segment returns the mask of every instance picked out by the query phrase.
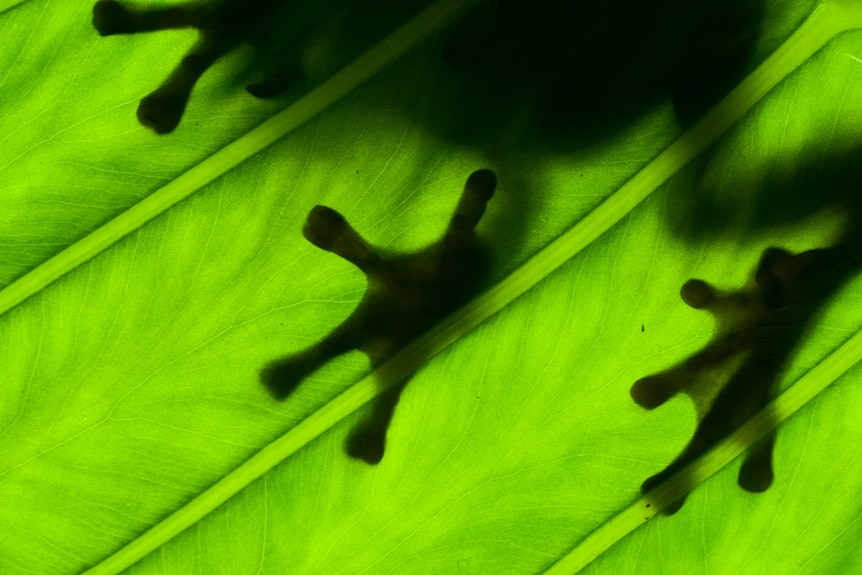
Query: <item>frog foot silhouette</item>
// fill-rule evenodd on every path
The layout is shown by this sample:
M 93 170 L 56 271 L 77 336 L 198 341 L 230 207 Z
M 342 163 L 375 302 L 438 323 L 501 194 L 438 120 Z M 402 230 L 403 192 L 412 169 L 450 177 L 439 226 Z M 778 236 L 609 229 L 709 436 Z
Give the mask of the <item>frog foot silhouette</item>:
M 691 279 L 682 286 L 680 296 L 689 307 L 710 311 L 720 323 L 718 333 L 705 348 L 682 363 L 664 372 L 640 379 L 631 387 L 631 395 L 635 402 L 648 409 L 655 409 L 680 391 L 690 395 L 698 407 L 699 421 L 693 437 L 678 457 L 661 472 L 647 479 L 642 486 L 642 492 L 648 492 L 702 455 L 767 405 L 773 396 L 777 376 L 818 308 L 844 281 L 854 266 L 847 266 L 847 247 L 810 250 L 796 255 L 779 248 L 769 248 L 762 254 L 751 288 L 723 295 L 702 280 Z M 748 492 L 763 492 L 773 481 L 772 456 L 775 433 L 771 432 L 750 447 L 738 474 L 738 484 Z M 685 500 L 685 495 L 664 510 L 668 515 L 677 512 Z M 730 373 L 727 382 L 718 390 L 720 376 Z
M 244 42 L 259 48 L 271 41 L 281 17 L 282 3 L 275 0 L 222 0 L 206 2 L 192 2 L 170 6 L 127 6 L 115 0 L 100 0 L 93 6 L 93 25 L 101 36 L 186 28 L 197 28 L 201 34 L 199 39 L 164 83 L 141 101 L 137 111 L 138 121 L 160 134 L 170 133 L 178 126 L 195 83 L 217 60 Z M 298 68 L 298 56 L 288 49 L 277 56 L 268 56 L 265 71 L 266 78 L 260 83 L 247 86 L 247 90 L 253 95 L 260 98 L 276 96 L 288 87 Z
M 475 230 L 496 187 L 496 177 L 492 171 L 484 169 L 471 173 L 443 239 L 419 253 L 385 257 L 363 240 L 340 213 L 328 207 L 318 205 L 310 211 L 303 229 L 304 237 L 317 247 L 335 254 L 355 265 L 367 275 L 368 287 L 357 309 L 317 345 L 269 364 L 261 373 L 261 380 L 274 398 L 282 401 L 295 390 L 302 380 L 330 360 L 355 348 L 367 354 L 373 367 L 378 366 L 397 351 L 477 294 L 487 276 L 488 260 L 476 237 Z M 370 414 L 350 436 L 346 448 L 349 455 L 375 464 L 383 458 L 386 431 L 401 393 L 408 380 L 404 380 L 394 385 L 376 399 Z

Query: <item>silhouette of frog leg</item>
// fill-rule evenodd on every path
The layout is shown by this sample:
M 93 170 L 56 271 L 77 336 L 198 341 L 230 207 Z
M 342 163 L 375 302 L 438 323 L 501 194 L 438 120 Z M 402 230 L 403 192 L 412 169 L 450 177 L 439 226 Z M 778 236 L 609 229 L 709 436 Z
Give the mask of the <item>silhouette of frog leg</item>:
M 341 214 L 328 207 L 318 205 L 310 211 L 303 229 L 303 235 L 311 243 L 321 249 L 333 253 L 354 264 L 361 270 L 367 273 L 374 265 L 380 262 L 380 258 L 349 224 Z
M 772 457 L 776 434 L 773 430 L 759 440 L 748 450 L 739 472 L 738 479 L 738 484 L 747 491 L 754 493 L 761 493 L 770 487 L 774 477 L 772 465 Z
M 641 379 L 632 387 L 631 395 L 638 404 L 651 409 L 660 405 L 674 394 L 682 391 L 690 393 L 696 386 L 705 384 L 704 374 L 720 366 L 732 357 L 744 352 L 749 353 L 730 380 L 718 394 L 682 453 L 667 468 L 643 482 L 642 489 L 645 493 L 664 481 L 701 456 L 764 407 L 770 401 L 772 384 L 783 362 L 796 340 L 788 337 L 774 311 L 785 302 L 780 292 L 783 280 L 790 278 L 790 269 L 785 263 L 791 255 L 783 250 L 771 249 L 764 252 L 755 275 L 757 286 L 753 295 L 742 293 L 719 295 L 707 283 L 700 280 L 689 280 L 681 289 L 681 297 L 689 307 L 707 310 L 717 316 L 727 315 L 735 317 L 736 324 L 702 350 L 677 367 L 660 374 Z M 747 455 L 738 479 L 739 485 L 750 491 L 764 491 L 772 482 L 771 450 L 774 441 L 771 435 L 759 441 Z M 687 496 L 683 496 L 665 509 L 663 513 L 672 514 L 680 509 Z M 808 255 L 798 261 L 808 261 Z M 778 330 L 770 326 L 777 322 Z
M 476 249 L 475 228 L 485 211 L 487 202 L 493 197 L 496 186 L 496 176 L 491 170 L 483 169 L 469 175 L 443 241 L 444 248 L 439 259 L 422 260 L 420 254 L 413 258 L 396 261 L 382 262 L 368 272 L 384 285 L 398 285 L 393 302 L 369 298 L 368 305 L 370 324 L 369 329 L 370 337 L 359 346 L 372 358 L 372 365 L 377 366 L 408 342 L 419 335 L 444 316 L 463 304 L 472 293 L 481 276 L 480 256 Z M 349 455 L 375 465 L 383 458 L 386 434 L 402 392 L 409 378 L 389 389 L 374 402 L 371 411 L 347 440 L 346 450 Z M 360 255 L 351 257 L 360 260 L 367 258 L 360 249 L 367 248 L 357 236 L 347 243 L 355 246 Z M 433 266 L 433 280 L 425 279 L 428 264 Z M 401 304 L 413 300 L 425 302 L 419 306 Z M 406 270 L 418 264 L 411 272 Z
M 319 345 L 272 363 L 261 374 L 264 383 L 275 397 L 281 399 L 293 391 L 302 379 L 338 354 L 354 349 L 367 353 L 373 368 L 378 366 L 472 296 L 483 279 L 484 263 L 474 230 L 495 190 L 496 178 L 491 170 L 479 170 L 470 176 L 443 240 L 418 253 L 382 257 L 352 228 L 341 214 L 325 206 L 317 206 L 310 211 L 303 228 L 303 236 L 316 247 L 333 253 L 355 265 L 367 275 L 368 286 L 361 302 L 354 312 Z M 348 438 L 346 448 L 349 455 L 372 464 L 380 462 L 384 454 L 386 434 L 402 392 L 409 380 L 409 376 L 400 381 L 391 383 L 373 403 L 367 416 Z
M 191 3 L 184 5 L 165 7 L 132 7 L 126 6 L 114 0 L 100 0 L 93 6 L 93 25 L 101 36 L 120 34 L 127 34 L 193 27 L 199 27 L 204 19 L 203 15 L 205 11 L 201 5 Z
M 180 122 L 192 90 L 197 81 L 215 61 L 232 49 L 235 45 L 216 40 L 203 38 L 181 62 L 164 84 L 141 101 L 137 111 L 138 120 L 144 125 L 153 129 L 156 133 L 163 134 L 173 131 Z
M 632 396 L 641 405 L 652 408 L 677 391 L 689 391 L 704 380 L 701 374 L 723 365 L 730 356 L 744 352 L 746 355 L 726 385 L 720 391 L 699 424 L 692 439 L 680 455 L 666 469 L 644 481 L 643 490 L 648 491 L 702 455 L 765 407 L 771 399 L 776 378 L 818 309 L 859 266 L 860 252 L 852 242 L 831 248 L 811 250 L 795 255 L 777 247 L 764 250 L 754 276 L 755 286 L 748 291 L 718 297 L 704 281 L 692 280 L 682 290 L 683 299 L 692 307 L 705 308 L 734 322 L 726 333 L 678 368 L 640 380 L 632 387 Z M 772 456 L 775 434 L 771 431 L 749 448 L 738 475 L 738 485 L 752 493 L 767 490 L 773 481 Z M 674 513 L 683 503 L 685 496 L 667 508 L 666 513 Z
M 493 171 L 486 169 L 474 171 L 468 178 L 462 194 L 449 225 L 445 238 L 445 243 L 447 247 L 465 242 L 473 242 L 475 238 L 475 229 L 485 211 L 487 203 L 493 196 L 496 188 L 496 177 Z
M 372 332 L 368 328 L 369 319 L 368 306 L 360 305 L 344 322 L 318 344 L 301 352 L 273 362 L 262 371 L 261 378 L 273 397 L 280 400 L 292 393 L 302 380 L 333 358 L 354 349 L 363 349 Z M 313 245 L 341 256 L 364 271 L 380 259 L 336 210 L 323 206 L 317 206 L 310 211 L 303 228 L 303 234 Z
M 725 438 L 764 408 L 771 400 L 774 383 L 783 363 L 793 346 L 790 342 L 783 344 L 773 341 L 767 336 L 755 348 L 722 392 L 718 396 L 710 412 L 713 429 L 709 438 L 705 438 L 701 453 L 694 453 L 692 459 L 699 457 L 709 449 Z M 737 480 L 738 485 L 749 492 L 761 492 L 766 490 L 773 482 L 772 463 L 772 450 L 774 443 L 774 431 L 757 441 L 746 453 Z
M 127 7 L 113 0 L 100 0 L 93 8 L 93 25 L 101 35 L 123 34 L 192 27 L 201 30 L 201 39 L 184 58 L 164 84 L 141 101 L 137 111 L 138 121 L 160 134 L 169 133 L 177 127 L 186 107 L 191 92 L 198 79 L 213 63 L 239 43 L 239 37 L 229 31 L 220 33 L 217 28 L 218 16 L 212 7 L 205 4 L 189 3 L 171 7 Z
M 751 330 L 731 330 L 724 338 L 713 341 L 705 348 L 681 364 L 662 373 L 641 378 L 632 386 L 631 395 L 635 402 L 648 409 L 655 409 L 680 392 L 692 388 L 702 381 L 701 375 L 706 371 L 744 350 L 751 341 L 754 334 Z M 680 290 L 680 296 L 689 307 L 709 310 L 714 314 L 740 303 L 740 298 L 735 294 L 729 297 L 718 296 L 710 285 L 701 280 L 692 279 L 686 282 Z
M 818 294 L 817 280 L 808 279 L 828 260 L 827 251 L 822 249 L 810 250 L 794 256 L 785 250 L 771 247 L 764 252 L 755 277 L 757 283 L 761 288 L 761 299 L 766 309 L 770 310 L 768 325 L 762 328 L 750 362 L 756 363 L 758 373 L 754 374 L 749 393 L 754 403 L 743 418 L 751 417 L 770 402 L 774 381 L 784 362 L 798 342 L 811 316 L 831 289 L 827 287 L 824 295 Z M 760 439 L 748 450 L 739 472 L 738 485 L 749 492 L 762 492 L 769 488 L 773 481 L 772 454 L 776 435 L 773 430 Z
M 303 380 L 332 359 L 356 348 L 358 334 L 349 320 L 348 320 L 317 344 L 303 351 L 272 362 L 261 371 L 261 381 L 276 400 L 283 400 L 295 390 Z
M 385 451 L 385 445 L 386 435 L 402 392 L 406 386 L 408 380 L 405 381 L 390 388 L 374 401 L 371 408 L 371 412 L 348 436 L 345 449 L 349 456 L 357 459 L 361 459 L 369 464 L 376 464 L 381 461 Z
M 642 491 L 646 492 L 669 478 L 701 456 L 762 409 L 769 402 L 772 383 L 782 358 L 782 353 L 765 354 L 752 353 L 718 395 L 710 409 L 699 423 L 693 437 L 679 456 L 661 472 L 647 479 L 642 485 Z M 773 438 L 768 436 L 760 440 L 747 455 L 738 479 L 740 486 L 749 491 L 762 491 L 768 488 L 772 481 L 771 453 Z M 670 515 L 676 512 L 684 503 L 686 495 L 664 509 L 664 513 Z

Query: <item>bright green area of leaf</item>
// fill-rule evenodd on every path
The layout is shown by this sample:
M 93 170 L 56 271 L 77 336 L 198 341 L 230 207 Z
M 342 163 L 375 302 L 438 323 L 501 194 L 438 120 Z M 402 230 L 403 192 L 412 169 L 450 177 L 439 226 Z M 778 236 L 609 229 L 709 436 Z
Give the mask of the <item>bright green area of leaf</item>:
M 358 353 L 326 367 L 281 406 L 260 391 L 255 372 L 266 361 L 313 342 L 349 313 L 365 289 L 359 272 L 308 245 L 298 233 L 307 210 L 318 202 L 337 208 L 372 241 L 396 249 L 420 247 L 442 232 L 467 173 L 492 161 L 479 152 L 438 141 L 414 121 L 379 104 L 395 91 L 419 100 L 436 79 L 430 48 L 405 57 L 316 118 L 3 316 L 0 327 L 6 385 L 1 409 L 0 566 L 9 573 L 76 573 L 106 557 L 213 484 L 359 379 L 366 365 Z M 340 447 L 354 417 L 329 431 L 130 570 L 136 573 L 540 573 L 637 499 L 639 482 L 674 458 L 693 430 L 692 409 L 681 398 L 648 415 L 630 401 L 631 382 L 682 359 L 705 343 L 713 328 L 707 317 L 680 304 L 677 288 L 691 276 L 734 288 L 746 280 L 763 247 L 779 243 L 794 251 L 824 244 L 835 232 L 829 215 L 755 233 L 741 225 L 699 244 L 686 243 L 673 232 L 688 181 L 683 173 L 551 276 L 428 364 L 408 386 L 390 431 L 387 457 L 376 469 L 348 460 Z M 12 48 L 0 52 L 7 74 L 0 92 L 4 120 L 2 241 L 4 282 L 11 281 L 249 131 L 275 108 L 216 88 L 233 63 L 206 76 L 180 129 L 161 139 L 136 126 L 133 108 L 186 47 L 174 45 L 181 34 L 100 41 L 88 26 L 88 11 L 29 2 L 0 19 Z M 586 570 L 595 573 L 766 572 L 780 565 L 806 573 L 853 572 L 861 502 L 855 486 L 860 470 L 853 451 L 834 439 L 858 436 L 858 371 L 851 371 L 779 429 L 774 488 L 756 497 L 736 488 L 733 464 L 694 492 L 680 514 L 634 531 Z M 565 155 L 494 158 L 501 185 L 480 230 L 499 248 L 499 269 L 510 271 L 583 216 L 659 153 L 677 134 L 666 106 L 599 148 Z M 847 33 L 786 81 L 723 140 L 707 174 L 721 195 L 813 154 L 809 146 L 839 154 L 862 135 L 859 62 L 861 35 Z M 855 282 L 829 309 L 785 376 L 792 383 L 859 330 L 860 281 Z M 790 33 L 804 6 L 775 5 L 767 39 Z M 47 70 L 36 78 L 22 71 L 38 65 Z M 729 203 L 745 206 L 742 192 Z

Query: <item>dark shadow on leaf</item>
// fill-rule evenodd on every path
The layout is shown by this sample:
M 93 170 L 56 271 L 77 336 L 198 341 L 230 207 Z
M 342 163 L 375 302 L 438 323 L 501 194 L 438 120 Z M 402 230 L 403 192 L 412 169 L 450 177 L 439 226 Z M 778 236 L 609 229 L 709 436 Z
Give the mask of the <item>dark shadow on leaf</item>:
M 253 47 L 253 60 L 237 80 L 247 83 L 246 90 L 257 98 L 274 98 L 297 86 L 304 86 L 304 47 L 320 40 L 324 34 L 330 59 L 329 73 L 333 73 L 381 38 L 383 34 L 427 4 L 427 0 L 413 0 L 406 3 L 328 0 L 305 2 L 270 0 L 215 0 L 155 5 L 138 4 L 115 0 L 100 0 L 93 6 L 93 25 L 100 35 L 133 34 L 173 29 L 191 28 L 199 30 L 199 39 L 160 87 L 142 100 L 137 113 L 140 123 L 160 134 L 170 133 L 179 125 L 193 90 L 200 77 L 221 58 L 244 44 Z M 342 22 L 350 22 L 349 26 L 338 26 Z
M 741 79 L 750 66 L 750 58 L 762 24 L 763 3 L 739 0 L 681 3 L 664 0 L 607 2 L 538 2 L 527 7 L 517 0 L 499 0 L 478 4 L 447 33 L 443 59 L 452 72 L 449 109 L 456 112 L 440 117 L 436 130 L 452 141 L 476 143 L 493 152 L 507 146 L 522 146 L 535 142 L 561 150 L 587 146 L 613 135 L 657 103 L 671 96 L 683 125 L 694 121 Z
M 489 170 L 478 170 L 468 178 L 462 195 L 442 240 L 415 254 L 385 255 L 366 243 L 339 213 L 325 206 L 316 206 L 309 214 L 303 232 L 306 239 L 319 248 L 336 254 L 356 266 L 367 275 L 368 286 L 361 302 L 351 315 L 319 343 L 305 350 L 275 361 L 262 371 L 261 380 L 274 398 L 282 400 L 289 396 L 305 378 L 334 358 L 356 348 L 367 354 L 374 369 L 440 320 L 477 295 L 485 285 L 488 273 L 487 256 L 474 231 L 496 189 L 496 176 Z M 381 382 L 389 387 L 373 402 L 371 410 L 350 437 L 346 447 L 348 454 L 372 464 L 381 461 L 385 448 L 385 435 L 406 381 Z
M 766 406 L 776 395 L 776 383 L 826 303 L 862 269 L 862 200 L 860 187 L 862 149 L 852 145 L 832 156 L 821 150 L 775 164 L 755 194 L 748 194 L 722 209 L 710 202 L 719 195 L 705 185 L 681 204 L 686 209 L 676 228 L 686 240 L 695 241 L 737 226 L 750 231 L 798 223 L 818 212 L 825 211 L 842 222 L 842 234 L 832 246 L 818 246 L 795 255 L 778 246 L 765 250 L 747 288 L 724 294 L 703 280 L 691 279 L 682 286 L 680 296 L 689 307 L 710 311 L 718 321 L 718 330 L 708 346 L 682 363 L 666 371 L 640 379 L 631 388 L 632 399 L 640 405 L 651 410 L 679 392 L 698 397 L 715 395 L 709 405 L 699 405 L 699 421 L 693 437 L 680 455 L 661 472 L 644 481 L 643 492 L 651 490 L 697 459 Z M 738 485 L 753 493 L 768 489 L 773 480 L 772 453 L 776 435 L 772 430 L 749 449 L 739 472 Z M 682 506 L 684 496 L 664 511 L 674 513 Z M 713 376 L 713 372 L 731 371 L 726 381 Z M 704 386 L 720 386 L 704 395 Z

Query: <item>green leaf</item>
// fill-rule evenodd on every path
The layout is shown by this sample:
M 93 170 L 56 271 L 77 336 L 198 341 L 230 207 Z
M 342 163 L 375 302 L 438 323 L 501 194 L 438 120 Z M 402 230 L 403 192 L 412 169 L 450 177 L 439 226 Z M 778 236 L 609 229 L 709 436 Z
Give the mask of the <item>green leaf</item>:
M 59 6 L 32 0 L 0 14 L 2 206 L 0 217 L 0 351 L 4 372 L 0 422 L 0 567 L 4 573 L 118 572 L 147 573 L 566 573 L 586 564 L 586 573 L 848 573 L 859 569 L 860 463 L 851 442 L 859 433 L 860 278 L 853 279 L 827 307 L 782 375 L 774 485 L 761 495 L 738 489 L 734 457 L 764 430 L 756 419 L 692 469 L 702 483 L 677 515 L 645 521 L 674 496 L 673 486 L 641 499 L 639 484 L 673 459 L 694 432 L 694 409 L 681 397 L 648 414 L 628 397 L 633 381 L 684 360 L 708 341 L 715 327 L 705 314 L 682 305 L 677 290 L 691 276 L 734 290 L 748 281 L 763 248 L 776 244 L 795 252 L 830 244 L 851 212 L 815 191 L 817 212 L 782 192 L 798 171 L 852 157 L 862 134 L 862 33 L 836 31 L 858 26 L 859 2 L 835 0 L 805 25 L 812 2 L 770 2 L 757 58 L 768 63 L 683 137 L 667 101 L 603 143 L 565 153 L 541 145 L 500 154 L 443 140 L 427 128 L 443 74 L 435 41 L 419 42 L 462 4 L 439 2 L 334 77 L 287 108 L 252 99 L 229 85 L 244 63 L 234 55 L 204 76 L 177 132 L 162 138 L 136 124 L 135 108 L 194 40 L 187 31 L 100 39 L 89 23 L 89 5 Z M 300 232 L 305 215 L 316 203 L 336 207 L 372 242 L 395 250 L 416 249 L 440 237 L 468 173 L 486 165 L 497 172 L 500 185 L 479 230 L 496 252 L 496 286 L 370 376 L 363 356 L 353 353 L 318 371 L 282 405 L 268 398 L 256 380 L 265 363 L 315 342 L 352 312 L 366 286 L 360 273 L 304 241 Z M 417 364 L 423 366 L 407 387 L 388 434 L 387 455 L 376 468 L 347 459 L 341 447 L 364 402 Z M 731 207 L 734 216 L 690 234 L 685 220 L 702 221 L 687 200 L 699 176 L 702 205 Z M 391 105 L 401 99 L 412 101 L 410 112 Z

